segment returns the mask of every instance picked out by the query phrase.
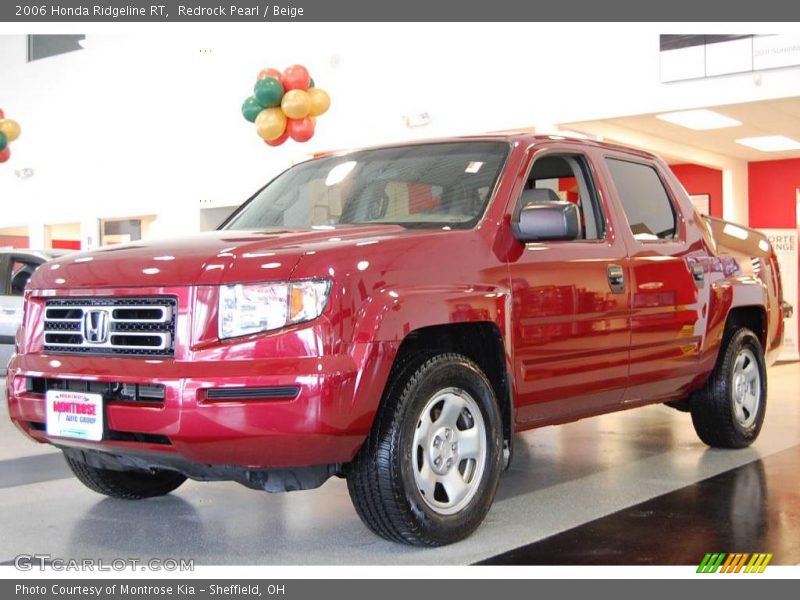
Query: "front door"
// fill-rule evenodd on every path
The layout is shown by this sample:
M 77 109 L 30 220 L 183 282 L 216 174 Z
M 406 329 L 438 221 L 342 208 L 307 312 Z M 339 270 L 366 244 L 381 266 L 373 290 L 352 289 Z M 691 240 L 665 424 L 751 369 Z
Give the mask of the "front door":
M 611 213 L 603 199 L 607 194 L 596 186 L 596 170 L 590 156 L 554 145 L 537 150 L 511 216 L 515 218 L 522 206 L 530 202 L 565 200 L 577 203 L 582 219 L 582 232 L 577 240 L 528 243 L 520 254 L 509 260 L 509 273 L 513 296 L 513 348 L 515 375 L 516 419 L 522 427 L 544 420 L 566 419 L 603 410 L 620 402 L 627 383 L 630 337 L 629 315 L 630 311 L 626 247 L 615 233 Z

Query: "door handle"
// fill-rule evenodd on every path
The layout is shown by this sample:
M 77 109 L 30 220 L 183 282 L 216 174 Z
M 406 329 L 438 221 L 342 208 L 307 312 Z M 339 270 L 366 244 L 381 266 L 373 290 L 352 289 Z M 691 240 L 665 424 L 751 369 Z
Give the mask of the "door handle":
M 619 265 L 612 264 L 607 266 L 607 275 L 610 288 L 614 293 L 624 293 L 624 269 Z

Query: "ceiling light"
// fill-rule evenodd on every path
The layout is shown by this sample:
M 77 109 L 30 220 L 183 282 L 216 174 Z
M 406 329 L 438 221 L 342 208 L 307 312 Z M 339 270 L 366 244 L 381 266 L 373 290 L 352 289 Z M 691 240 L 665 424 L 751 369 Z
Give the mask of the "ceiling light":
M 410 128 L 423 127 L 428 125 L 431 123 L 432 119 L 430 115 L 426 110 L 421 112 L 412 114 L 404 115 L 403 117 L 406 127 Z
M 781 135 L 768 136 L 752 137 L 737 139 L 736 143 L 753 148 L 760 151 L 769 152 L 800 150 L 800 141 Z
M 730 127 L 737 127 L 743 125 L 740 121 L 707 109 L 692 110 L 675 112 L 656 115 L 656 118 L 684 127 L 694 130 L 706 130 Z

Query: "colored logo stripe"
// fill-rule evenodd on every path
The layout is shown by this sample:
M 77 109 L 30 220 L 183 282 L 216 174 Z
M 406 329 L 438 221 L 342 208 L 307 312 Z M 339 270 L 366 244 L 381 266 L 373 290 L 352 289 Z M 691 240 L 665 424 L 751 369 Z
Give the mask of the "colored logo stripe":
M 707 553 L 696 571 L 699 573 L 715 573 L 726 557 L 726 553 Z
M 704 557 L 697 569 L 696 573 L 737 573 L 741 572 L 748 573 L 763 573 L 773 556 L 771 553 L 735 553 L 731 554 L 721 553 L 707 553 Z
M 744 571 L 746 573 L 763 573 L 767 565 L 770 561 L 773 555 L 771 554 L 754 554 Z

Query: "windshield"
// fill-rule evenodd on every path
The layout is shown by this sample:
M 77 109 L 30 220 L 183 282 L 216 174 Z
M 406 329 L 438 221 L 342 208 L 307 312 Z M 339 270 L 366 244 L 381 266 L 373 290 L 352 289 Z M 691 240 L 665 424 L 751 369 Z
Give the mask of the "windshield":
M 272 227 L 301 228 L 347 224 L 395 224 L 407 227 L 473 227 L 482 215 L 503 165 L 508 151 L 508 144 L 501 142 L 458 142 L 407 146 L 360 151 L 341 156 L 320 158 L 300 164 L 286 171 L 261 190 L 223 225 L 221 229 L 256 229 Z

